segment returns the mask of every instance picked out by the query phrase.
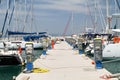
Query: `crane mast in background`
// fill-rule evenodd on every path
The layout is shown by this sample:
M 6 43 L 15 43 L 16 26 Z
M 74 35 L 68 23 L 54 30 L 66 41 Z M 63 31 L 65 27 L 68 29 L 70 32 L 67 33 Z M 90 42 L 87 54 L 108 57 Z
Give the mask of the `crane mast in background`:
M 68 29 L 70 23 L 72 19 L 72 15 L 70 15 L 67 23 L 64 29 L 64 31 L 62 35 L 63 36 L 65 36 Z

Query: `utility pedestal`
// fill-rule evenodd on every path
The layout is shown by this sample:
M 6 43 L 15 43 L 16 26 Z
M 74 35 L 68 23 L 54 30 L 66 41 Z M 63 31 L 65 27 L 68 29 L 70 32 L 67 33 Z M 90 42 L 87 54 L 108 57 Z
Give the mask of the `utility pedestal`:
M 83 39 L 78 39 L 78 45 L 77 43 L 78 49 L 79 54 L 83 54 L 84 50 L 83 52 L 83 44 L 82 46 L 83 42 Z
M 101 69 L 102 67 L 102 39 L 100 38 L 95 38 L 94 41 L 94 57 L 95 65 L 96 69 Z
M 26 65 L 26 69 L 25 73 L 29 73 L 32 72 L 33 66 L 33 43 L 29 42 L 30 43 L 26 43 L 25 48 L 26 58 L 27 62 Z

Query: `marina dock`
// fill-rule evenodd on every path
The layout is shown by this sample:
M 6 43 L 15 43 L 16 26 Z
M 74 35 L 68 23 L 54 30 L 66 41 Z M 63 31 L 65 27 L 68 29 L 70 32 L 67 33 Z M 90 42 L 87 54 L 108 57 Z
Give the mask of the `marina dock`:
M 78 54 L 77 50 L 73 50 L 71 46 L 66 42 L 65 41 L 61 41 L 61 42 L 55 44 L 54 49 L 51 49 L 47 51 L 47 55 L 42 55 L 37 59 L 33 62 L 34 68 L 44 68 L 49 70 L 48 72 L 40 73 L 20 73 L 16 78 L 16 80 L 118 80 L 117 78 L 105 79 L 99 78 L 103 75 L 107 75 L 112 74 L 105 69 L 106 68 L 100 69 L 96 69 L 94 64 L 92 64 L 92 60 L 88 57 L 83 54 Z

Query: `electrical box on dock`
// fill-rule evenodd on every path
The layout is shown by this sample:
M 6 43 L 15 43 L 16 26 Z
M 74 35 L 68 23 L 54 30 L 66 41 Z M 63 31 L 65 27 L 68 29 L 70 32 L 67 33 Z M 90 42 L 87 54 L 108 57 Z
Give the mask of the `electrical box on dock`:
M 26 42 L 25 47 L 26 59 L 27 60 L 26 67 L 27 70 L 26 73 L 32 72 L 31 71 L 33 68 L 33 62 L 32 64 L 33 58 L 33 43 L 29 43 L 31 42 L 27 43 Z
M 98 69 L 102 68 L 102 39 L 100 38 L 95 38 L 94 41 L 94 59 L 97 70 Z

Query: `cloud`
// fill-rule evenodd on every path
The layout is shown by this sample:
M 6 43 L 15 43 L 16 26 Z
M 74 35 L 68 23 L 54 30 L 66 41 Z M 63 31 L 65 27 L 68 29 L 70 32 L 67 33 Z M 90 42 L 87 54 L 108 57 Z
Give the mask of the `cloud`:
M 73 11 L 77 13 L 85 13 L 87 10 L 86 4 L 89 3 L 89 0 L 42 0 L 38 3 L 43 3 L 43 2 L 47 4 L 40 4 L 34 5 L 34 8 L 37 9 L 37 8 L 40 9 L 46 9 L 51 10 L 49 9 L 53 10 L 57 10 L 68 11 Z M 39 0 L 35 0 L 37 1 Z
M 43 16 L 51 15 L 52 14 L 48 14 L 48 11 L 50 10 L 63 11 L 72 12 L 73 10 L 74 13 L 78 13 L 87 14 L 88 12 L 88 7 L 86 5 L 88 4 L 91 9 L 91 11 L 93 11 L 94 5 L 94 1 L 88 0 L 34 0 L 33 3 L 34 1 L 33 7 L 35 12 L 37 12 L 39 12 L 34 14 L 40 15 Z M 19 11 L 17 10 L 19 14 L 25 15 L 23 14 L 25 14 L 24 11 L 25 13 L 24 9 L 21 11 Z M 3 13 L 1 14 L 5 13 L 5 10 L 1 10 L 3 11 L 0 11 L 0 13 Z M 22 4 L 23 6 L 21 7 L 25 7 L 24 3 L 25 5 L 24 0 Z M 43 12 L 41 10 L 48 10 L 47 12 Z M 30 4 L 27 4 L 27 7 L 30 7 Z M 41 13 L 38 13 L 40 12 L 42 12 L 42 13 L 42 15 L 41 14 Z M 101 0 L 97 1 L 100 2 L 100 1 Z
M 40 4 L 35 4 L 34 7 L 35 10 L 36 8 L 36 11 L 40 11 L 37 13 L 41 12 L 41 10 L 51 11 L 49 10 L 54 11 L 58 12 L 56 11 L 67 12 L 73 12 L 79 14 L 90 15 L 90 11 L 91 13 L 95 12 L 95 4 L 94 0 L 93 1 L 89 0 L 34 0 L 35 3 L 39 3 Z M 101 5 L 102 5 L 102 6 L 100 6 L 101 8 L 105 10 L 105 5 L 103 6 L 104 5 L 102 4 L 106 2 L 102 0 L 97 0 L 98 5 Z M 50 12 L 44 12 L 46 14 L 47 13 L 48 14 L 48 16 Z M 38 14 L 38 15 L 42 16 L 40 14 L 42 13 Z

